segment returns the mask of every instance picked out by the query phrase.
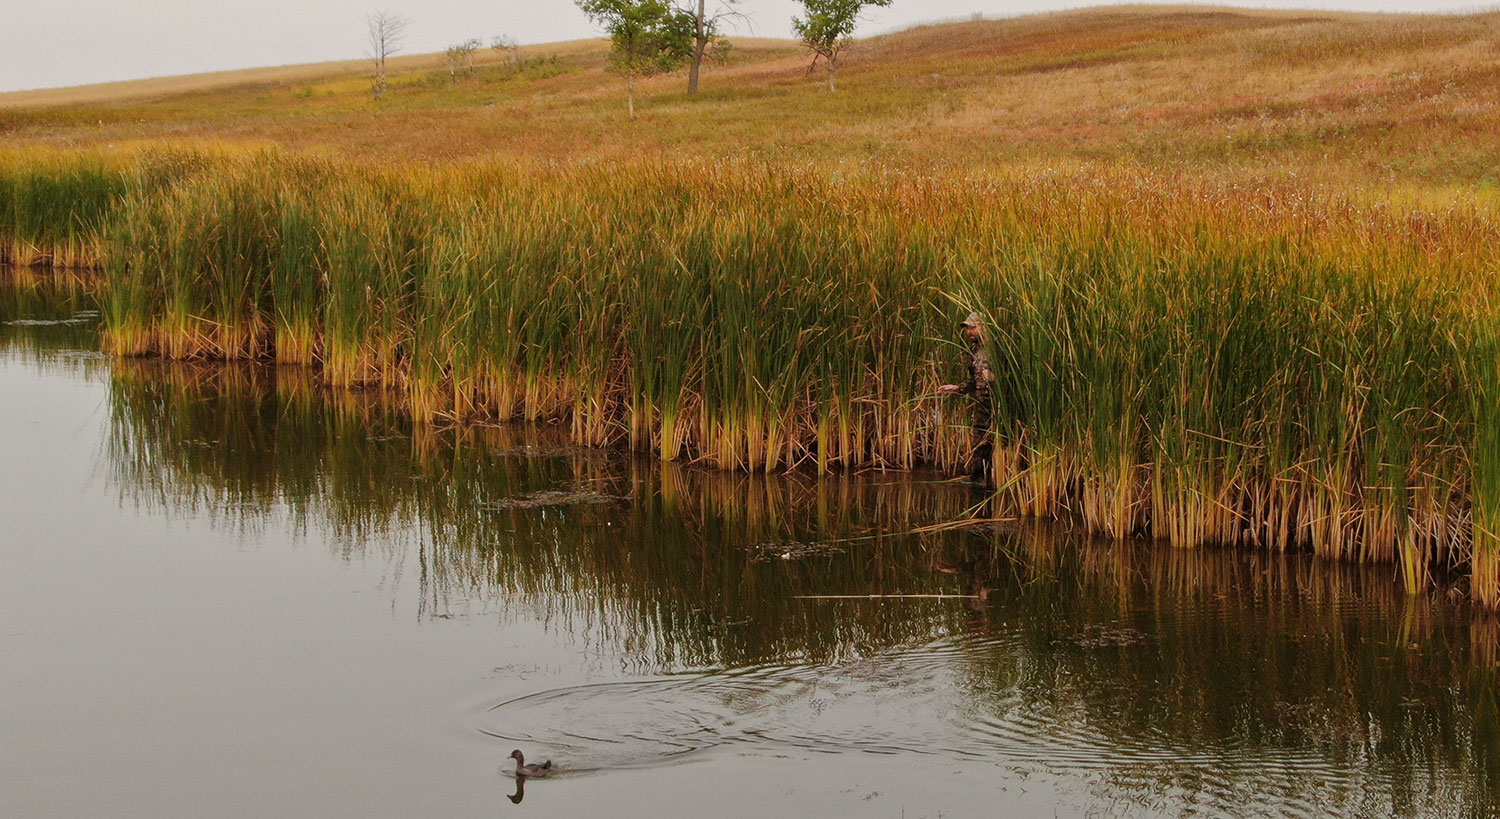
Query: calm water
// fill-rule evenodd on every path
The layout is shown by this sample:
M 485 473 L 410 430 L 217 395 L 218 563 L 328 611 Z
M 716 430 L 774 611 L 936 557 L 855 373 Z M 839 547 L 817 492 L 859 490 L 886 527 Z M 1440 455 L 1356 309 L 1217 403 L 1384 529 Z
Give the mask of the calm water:
M 99 357 L 87 301 L 55 291 L 10 287 L 0 299 L 0 816 L 550 816 L 873 816 L 1494 815 L 1497 809 L 1499 624 L 1475 617 L 1446 593 L 1408 601 L 1385 570 L 1320 565 L 1310 559 L 1087 542 L 1050 528 L 1006 524 L 987 530 L 919 531 L 957 517 L 977 499 L 968 488 L 917 475 L 828 479 L 721 476 L 564 447 L 543 431 L 416 431 L 376 395 L 323 392 L 307 371 L 111 362 Z M 564 775 L 518 787 L 505 757 L 513 747 L 556 762 Z

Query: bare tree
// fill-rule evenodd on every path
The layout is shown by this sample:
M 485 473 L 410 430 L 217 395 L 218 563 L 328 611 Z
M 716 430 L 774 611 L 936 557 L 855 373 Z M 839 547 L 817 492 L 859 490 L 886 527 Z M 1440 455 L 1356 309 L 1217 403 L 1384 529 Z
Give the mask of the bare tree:
M 498 35 L 491 40 L 491 48 L 503 57 L 505 64 L 512 66 L 518 66 L 521 61 L 520 45 L 515 39 L 504 35 Z
M 696 94 L 699 88 L 701 67 L 706 55 L 718 59 L 728 51 L 728 42 L 722 35 L 722 28 L 725 21 L 731 18 L 744 18 L 744 14 L 734 7 L 743 0 L 716 0 L 712 5 L 714 12 L 709 14 L 710 0 L 688 0 L 687 14 L 691 16 L 693 23 L 691 50 L 689 57 L 689 77 L 688 94 Z
M 388 58 L 400 50 L 400 46 L 406 35 L 408 21 L 400 16 L 387 12 L 378 12 L 367 16 L 367 36 L 368 56 L 372 61 L 375 73 L 373 85 L 374 96 L 378 100 L 382 98 L 387 88 Z
M 471 38 L 462 44 L 466 67 L 467 72 L 472 75 L 474 71 L 474 61 L 475 55 L 482 46 L 482 41 L 477 38 Z
M 474 69 L 473 61 L 474 56 L 481 44 L 478 39 L 470 39 L 460 43 L 449 45 L 445 51 L 445 56 L 451 79 L 456 83 L 460 71 L 472 76 Z
M 463 44 L 451 44 L 445 50 L 445 63 L 450 72 L 450 79 L 456 83 L 458 79 L 458 73 L 463 65 Z

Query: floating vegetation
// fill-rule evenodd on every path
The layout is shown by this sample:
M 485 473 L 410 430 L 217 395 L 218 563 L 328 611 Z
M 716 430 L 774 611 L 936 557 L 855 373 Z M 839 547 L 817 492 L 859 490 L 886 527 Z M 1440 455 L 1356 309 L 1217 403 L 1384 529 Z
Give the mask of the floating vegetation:
M 82 311 L 71 318 L 63 319 L 17 319 L 8 321 L 3 323 L 13 326 L 34 326 L 83 325 L 98 324 L 98 313 L 91 311 Z
M 482 506 L 487 509 L 527 509 L 577 505 L 628 502 L 629 498 L 624 496 L 603 494 L 592 492 L 545 490 L 510 498 L 505 498 L 485 502 Z
M 797 560 L 815 557 L 841 554 L 846 550 L 837 544 L 824 542 L 811 542 L 788 540 L 784 541 L 761 542 L 749 544 L 746 547 L 756 561 L 777 560 Z
M 1064 642 L 1084 648 L 1101 648 L 1134 646 L 1146 643 L 1149 638 L 1145 633 L 1135 628 L 1110 626 L 1101 624 L 1090 624 L 1077 633 L 1068 638 Z

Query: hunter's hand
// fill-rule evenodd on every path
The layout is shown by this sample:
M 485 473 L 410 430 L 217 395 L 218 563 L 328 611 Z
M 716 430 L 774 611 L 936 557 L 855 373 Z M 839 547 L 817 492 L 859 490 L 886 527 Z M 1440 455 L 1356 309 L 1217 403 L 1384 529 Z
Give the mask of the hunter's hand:
M 956 384 L 949 384 L 938 387 L 938 394 L 949 395 L 961 393 L 961 386 Z

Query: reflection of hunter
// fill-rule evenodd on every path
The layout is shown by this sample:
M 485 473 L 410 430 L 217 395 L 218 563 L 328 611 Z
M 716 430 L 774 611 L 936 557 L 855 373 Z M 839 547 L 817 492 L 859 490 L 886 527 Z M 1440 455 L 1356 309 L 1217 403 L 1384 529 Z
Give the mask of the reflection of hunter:
M 992 385 L 995 380 L 991 367 L 983 326 L 979 314 L 971 313 L 960 325 L 962 334 L 968 346 L 968 380 L 962 384 L 949 384 L 939 388 L 940 394 L 974 395 L 974 417 L 972 425 L 972 442 L 967 468 L 971 475 L 979 479 L 988 479 L 991 473 L 993 440 L 991 431 L 993 418 Z

